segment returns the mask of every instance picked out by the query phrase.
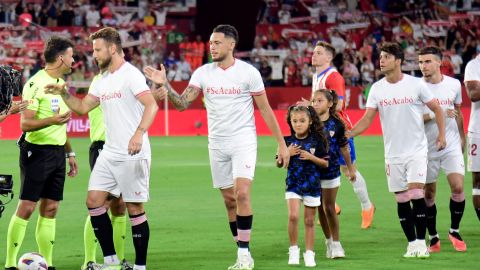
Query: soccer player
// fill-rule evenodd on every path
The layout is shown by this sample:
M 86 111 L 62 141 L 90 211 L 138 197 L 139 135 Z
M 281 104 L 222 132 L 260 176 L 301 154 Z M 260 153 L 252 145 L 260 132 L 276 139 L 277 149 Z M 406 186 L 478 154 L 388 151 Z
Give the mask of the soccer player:
M 312 95 L 316 90 L 323 89 L 330 89 L 336 91 L 339 99 L 336 109 L 338 113 L 345 125 L 347 130 L 351 129 L 352 125 L 348 116 L 345 111 L 346 110 L 345 97 L 345 82 L 342 76 L 332 65 L 332 61 L 335 56 L 335 49 L 331 44 L 321 41 L 316 43 L 312 57 L 312 66 L 314 66 L 317 71 L 313 74 L 312 85 Z M 365 180 L 358 170 L 356 168 L 355 179 L 352 183 L 354 191 L 360 201 L 362 210 L 361 216 L 362 216 L 361 228 L 368 229 L 371 225 L 373 220 L 375 208 L 369 198 L 367 187 Z M 355 166 L 356 156 L 354 142 L 353 138 L 349 138 L 349 149 L 352 163 Z M 340 168 L 344 175 L 348 176 L 348 169 L 343 156 L 340 156 Z
M 151 155 L 147 131 L 153 121 L 158 108 L 157 104 L 150 91 L 145 78 L 141 72 L 123 58 L 121 41 L 119 33 L 114 28 L 106 27 L 95 32 L 90 37 L 93 43 L 93 56 L 100 68 L 108 70 L 93 84 L 88 95 L 83 100 L 69 95 L 65 89 L 65 85 L 54 84 L 46 87 L 46 92 L 60 94 L 65 103 L 74 111 L 79 114 L 84 114 L 101 105 L 106 129 L 106 141 L 90 176 L 87 204 L 95 234 L 101 246 L 104 257 L 104 266 L 100 269 L 122 269 L 114 247 L 112 224 L 104 204 L 110 194 L 118 198 L 121 194 L 125 202 L 132 226 L 132 233 L 136 256 L 134 270 L 146 270 L 146 264 L 149 235 L 149 227 L 143 204 L 149 200 L 149 171 Z
M 121 197 L 117 198 L 113 197 L 105 206 L 110 209 L 114 244 L 115 250 L 119 259 L 122 263 L 123 270 L 133 269 L 131 265 L 127 263 L 124 256 L 125 246 L 126 220 L 125 211 L 126 207 Z M 92 171 L 99 155 L 102 150 L 105 143 L 105 130 L 103 113 L 99 106 L 88 113 L 90 124 L 90 135 L 91 145 L 89 151 L 89 158 L 90 168 Z M 91 222 L 90 216 L 88 216 L 84 227 L 84 253 L 85 257 L 82 269 L 87 270 L 96 270 L 96 250 L 98 241 L 95 236 Z M 102 69 L 93 79 L 89 91 L 91 91 L 94 83 L 101 78 L 106 69 Z
M 440 169 L 444 171 L 451 189 L 450 206 L 451 226 L 448 236 L 454 247 L 458 251 L 466 251 L 466 246 L 459 233 L 459 227 L 463 214 L 465 206 L 464 185 L 464 176 L 465 172 L 464 163 L 464 159 L 462 151 L 465 145 L 465 136 L 463 128 L 463 117 L 461 111 L 461 84 L 458 80 L 448 76 L 442 75 L 440 68 L 442 61 L 442 50 L 437 47 L 432 46 L 422 48 L 419 52 L 419 66 L 424 80 L 443 110 L 450 116 L 445 119 L 446 137 L 447 147 L 442 151 L 437 151 L 436 140 L 439 132 L 434 120 L 436 115 L 426 107 L 424 112 L 425 130 L 428 143 L 428 158 L 427 173 L 425 189 L 425 197 L 427 208 L 427 228 L 429 233 L 430 241 L 429 252 L 440 252 L 440 243 L 439 236 L 436 229 L 436 217 L 437 211 L 435 203 L 436 185 Z
M 50 270 L 54 269 L 52 259 L 53 248 L 55 240 L 56 214 L 63 195 L 67 157 L 70 168 L 68 175 L 72 177 L 76 176 L 78 170 L 75 155 L 67 139 L 66 124 L 70 118 L 71 113 L 59 95 L 53 94 L 44 94 L 43 87 L 51 83 L 63 83 L 63 76 L 71 72 L 71 66 L 74 61 L 73 56 L 73 50 L 74 44 L 69 40 L 54 36 L 45 43 L 44 57 L 46 62 L 45 68 L 39 71 L 24 84 L 22 99 L 29 102 L 28 108 L 21 113 L 21 129 L 26 133 L 24 141 L 20 143 L 20 157 L 21 185 L 20 198 L 16 212 L 12 217 L 7 231 L 7 247 L 5 269 L 16 269 L 18 253 L 23 241 L 28 221 L 40 200 L 39 215 L 35 232 L 39 253 L 45 257 Z
M 424 103 L 434 112 L 439 131 L 436 141 L 437 150 L 439 151 L 445 148 L 445 121 L 443 112 L 430 90 L 421 79 L 410 76 L 401 72 L 401 65 L 404 59 L 404 53 L 399 44 L 386 42 L 380 48 L 380 70 L 386 76 L 373 84 L 367 101 L 366 112 L 353 128 L 349 137 L 359 135 L 369 127 L 374 119 L 377 111 L 379 110 L 384 139 L 385 155 L 385 167 L 389 191 L 394 193 L 397 201 L 397 209 L 400 223 L 409 243 L 404 257 L 409 258 L 414 257 L 425 258 L 430 256 L 425 242 L 426 226 L 426 205 L 424 197 L 424 188 L 426 180 L 427 166 L 427 155 L 428 145 L 425 133 L 423 119 Z
M 464 81 L 467 89 L 467 93 L 472 102 L 471 105 L 471 113 L 468 131 L 468 147 L 467 149 L 468 163 L 467 167 L 468 171 L 472 172 L 472 180 L 473 184 L 472 193 L 473 204 L 479 220 L 480 220 L 480 149 L 477 148 L 480 146 L 480 55 L 477 55 L 477 57 L 469 61 L 465 69 Z
M 288 168 L 289 153 L 277 121 L 269 104 L 259 71 L 252 66 L 238 59 L 234 58 L 233 54 L 235 47 L 238 43 L 238 31 L 231 25 L 218 25 L 213 31 L 210 38 L 210 50 L 213 62 L 202 66 L 194 72 L 187 88 L 179 95 L 167 82 L 165 69 L 162 64 L 160 71 L 148 66 L 144 70 L 147 78 L 167 89 L 170 101 L 180 110 L 185 110 L 203 90 L 208 117 L 209 137 L 209 155 L 214 188 L 218 188 L 223 196 L 230 224 L 230 228 L 234 238 L 238 240 L 237 262 L 227 269 L 253 269 L 254 262 L 249 251 L 249 245 L 253 218 L 250 200 L 250 192 L 256 163 L 257 141 L 255 123 L 253 114 L 254 110 L 253 101 L 255 101 L 267 125 L 277 141 L 278 145 L 278 157 L 277 162 Z

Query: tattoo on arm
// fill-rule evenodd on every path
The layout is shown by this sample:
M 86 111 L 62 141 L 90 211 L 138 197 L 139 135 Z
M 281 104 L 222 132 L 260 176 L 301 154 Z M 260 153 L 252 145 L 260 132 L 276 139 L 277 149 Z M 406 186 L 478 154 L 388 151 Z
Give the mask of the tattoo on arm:
M 168 93 L 168 96 L 171 101 L 178 110 L 184 110 L 190 106 L 190 105 L 193 101 L 197 97 L 199 93 L 199 89 L 189 86 L 185 89 L 181 95 L 179 94 L 178 94 L 168 83 L 163 86 L 167 89 Z

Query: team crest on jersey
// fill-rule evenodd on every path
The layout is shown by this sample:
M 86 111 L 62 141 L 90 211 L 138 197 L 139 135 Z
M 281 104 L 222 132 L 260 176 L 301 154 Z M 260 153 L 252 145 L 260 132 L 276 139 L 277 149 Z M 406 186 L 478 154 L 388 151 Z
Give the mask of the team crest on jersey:
M 316 149 L 317 148 L 311 148 L 309 149 L 311 154 L 314 154 Z
M 333 137 L 335 133 L 335 131 L 333 130 L 331 130 L 329 131 L 330 137 Z

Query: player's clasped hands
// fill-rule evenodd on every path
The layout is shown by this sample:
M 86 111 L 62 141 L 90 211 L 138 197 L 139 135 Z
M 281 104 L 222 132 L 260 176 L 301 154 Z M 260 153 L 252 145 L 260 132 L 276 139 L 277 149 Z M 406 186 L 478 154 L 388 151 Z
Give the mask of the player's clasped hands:
M 29 103 L 28 100 L 22 100 L 24 101 L 12 102 L 12 106 L 10 108 L 8 113 L 11 114 L 16 114 L 23 111 L 27 108 Z
M 161 86 L 167 83 L 166 70 L 163 64 L 161 64 L 160 69 L 159 71 L 151 66 L 145 66 L 143 70 L 145 75 L 148 79 Z
M 46 94 L 61 95 L 65 94 L 66 92 L 66 83 L 64 84 L 49 84 L 45 86 L 44 90 Z

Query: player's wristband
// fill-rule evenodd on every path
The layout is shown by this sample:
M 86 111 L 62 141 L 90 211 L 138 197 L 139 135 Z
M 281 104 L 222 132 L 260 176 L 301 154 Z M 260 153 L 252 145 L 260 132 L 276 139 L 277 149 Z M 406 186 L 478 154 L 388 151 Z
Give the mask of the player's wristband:
M 429 112 L 429 114 L 430 120 L 434 120 L 435 118 L 435 113 L 433 112 Z
M 68 152 L 70 153 L 66 153 L 65 156 L 66 158 L 75 157 L 76 156 L 75 152 Z

